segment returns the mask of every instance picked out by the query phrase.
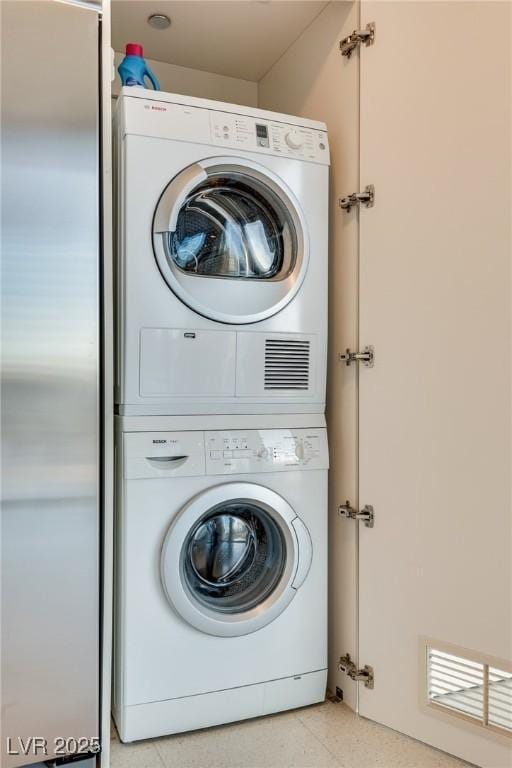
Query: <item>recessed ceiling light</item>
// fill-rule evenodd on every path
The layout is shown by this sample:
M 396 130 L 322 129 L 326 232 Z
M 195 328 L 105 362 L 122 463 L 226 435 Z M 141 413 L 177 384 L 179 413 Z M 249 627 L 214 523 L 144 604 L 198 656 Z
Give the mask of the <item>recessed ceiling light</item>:
M 171 20 L 167 15 L 163 14 L 153 14 L 148 17 L 147 22 L 151 27 L 155 29 L 162 30 L 167 29 L 171 24 Z

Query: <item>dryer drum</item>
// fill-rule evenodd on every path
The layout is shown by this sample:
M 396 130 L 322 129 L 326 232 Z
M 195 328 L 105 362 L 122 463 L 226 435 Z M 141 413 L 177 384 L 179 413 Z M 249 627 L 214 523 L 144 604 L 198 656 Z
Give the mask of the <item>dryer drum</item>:
M 183 574 L 189 590 L 200 603 L 219 612 L 228 613 L 237 613 L 249 610 L 264 601 L 272 592 L 279 582 L 286 562 L 286 550 L 282 534 L 277 524 L 267 512 L 253 503 L 236 500 L 224 503 L 209 511 L 192 529 L 182 550 L 183 564 Z
M 213 277 L 277 280 L 285 279 L 294 269 L 296 256 L 296 242 L 294 226 L 284 205 L 274 192 L 256 179 L 249 179 L 232 171 L 231 175 L 210 173 L 206 181 L 196 187 L 189 195 L 178 214 L 176 230 L 168 233 L 165 242 L 168 257 L 183 272 Z

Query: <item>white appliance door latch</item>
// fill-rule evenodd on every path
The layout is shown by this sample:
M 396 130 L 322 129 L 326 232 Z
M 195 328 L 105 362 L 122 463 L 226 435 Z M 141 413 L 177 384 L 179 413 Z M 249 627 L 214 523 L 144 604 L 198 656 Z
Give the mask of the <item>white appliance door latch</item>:
M 304 582 L 309 572 L 312 560 L 312 544 L 310 535 L 308 529 L 299 517 L 295 517 L 292 524 L 297 539 L 298 547 L 298 559 L 297 568 L 291 585 L 293 589 L 299 589 Z

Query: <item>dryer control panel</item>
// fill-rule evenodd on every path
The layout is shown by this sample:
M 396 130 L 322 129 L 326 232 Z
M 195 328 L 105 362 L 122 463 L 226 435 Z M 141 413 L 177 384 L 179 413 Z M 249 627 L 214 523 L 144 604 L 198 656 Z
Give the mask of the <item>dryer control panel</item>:
M 212 111 L 210 115 L 211 135 L 211 144 L 235 148 L 240 148 L 252 151 L 261 151 L 286 157 L 317 162 L 329 163 L 329 153 L 327 139 L 327 134 L 323 131 L 300 126 L 246 116 Z
M 284 471 L 292 469 L 328 469 L 328 449 L 325 429 L 274 429 L 272 430 L 247 430 L 205 432 L 206 468 L 207 474 L 227 474 L 250 473 Z
M 224 105 L 226 109 L 215 108 L 216 102 L 125 87 L 122 91 L 116 111 L 116 121 L 117 129 L 123 137 L 128 134 L 182 141 L 278 156 L 326 165 L 330 163 L 327 131 L 322 123 L 252 108 Z

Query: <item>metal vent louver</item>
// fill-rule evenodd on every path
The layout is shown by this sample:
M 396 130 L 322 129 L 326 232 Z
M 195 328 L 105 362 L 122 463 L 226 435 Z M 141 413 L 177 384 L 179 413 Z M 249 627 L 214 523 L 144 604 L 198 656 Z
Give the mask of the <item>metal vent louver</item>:
M 474 720 L 481 725 L 502 731 L 512 733 L 512 672 L 493 667 L 474 658 L 470 659 L 430 647 L 427 652 L 428 700 L 430 704 L 441 707 L 467 719 Z
M 309 389 L 310 364 L 310 340 L 289 339 L 284 338 L 269 338 L 265 340 L 264 390 L 294 390 L 305 391 Z
M 492 667 L 488 667 L 488 699 L 487 724 L 491 726 L 495 726 L 506 730 L 512 734 L 512 673 Z

